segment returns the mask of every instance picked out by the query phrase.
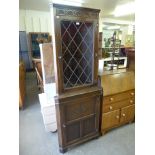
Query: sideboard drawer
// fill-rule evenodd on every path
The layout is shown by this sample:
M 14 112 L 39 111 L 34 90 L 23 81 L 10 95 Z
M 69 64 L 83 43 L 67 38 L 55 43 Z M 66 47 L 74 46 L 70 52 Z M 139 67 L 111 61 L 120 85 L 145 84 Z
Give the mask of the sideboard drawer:
M 114 103 L 118 101 L 125 100 L 123 99 L 133 98 L 135 95 L 135 91 L 133 90 L 129 90 L 131 91 L 128 91 L 121 93 L 113 95 L 105 96 L 103 100 L 103 106 L 105 104 L 109 104 Z
M 106 105 L 103 104 L 102 108 L 102 112 L 108 112 L 118 109 L 122 108 L 122 107 L 134 104 L 135 102 L 134 98 L 129 98 L 131 99 L 126 99 L 121 101 L 115 102 L 117 103 L 105 104 Z

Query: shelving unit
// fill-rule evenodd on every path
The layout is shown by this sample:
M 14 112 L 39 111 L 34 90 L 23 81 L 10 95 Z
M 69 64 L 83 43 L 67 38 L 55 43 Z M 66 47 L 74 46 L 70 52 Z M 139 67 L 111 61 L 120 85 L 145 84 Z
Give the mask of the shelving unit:
M 127 57 L 125 51 L 123 54 L 122 49 L 120 46 L 120 40 L 118 39 L 116 39 L 115 32 L 112 38 L 111 39 L 111 43 L 112 41 L 111 47 L 106 47 L 102 50 L 104 50 L 103 55 L 102 61 L 103 65 L 103 68 L 106 70 L 111 70 L 123 68 L 126 68 L 127 64 Z

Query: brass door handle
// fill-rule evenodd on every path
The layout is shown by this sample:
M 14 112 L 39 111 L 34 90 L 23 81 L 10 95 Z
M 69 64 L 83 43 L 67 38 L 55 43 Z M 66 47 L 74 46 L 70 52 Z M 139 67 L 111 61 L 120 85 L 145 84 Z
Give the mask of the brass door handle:
M 111 110 L 114 108 L 111 106 L 108 108 Z
M 133 103 L 133 100 L 130 100 L 130 103 Z
M 125 117 L 125 114 L 123 112 L 122 116 Z
M 113 101 L 115 99 L 111 98 L 110 97 L 110 101 Z
M 131 95 L 133 96 L 134 94 L 132 91 Z
M 119 116 L 117 114 L 116 118 L 119 119 Z

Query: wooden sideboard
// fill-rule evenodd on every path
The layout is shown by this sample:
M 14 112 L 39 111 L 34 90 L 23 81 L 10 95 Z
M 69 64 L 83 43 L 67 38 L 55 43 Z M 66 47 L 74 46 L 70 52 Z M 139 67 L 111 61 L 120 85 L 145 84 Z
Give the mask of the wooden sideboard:
M 132 71 L 126 71 L 126 72 L 110 74 L 105 75 L 101 76 L 101 84 L 103 88 L 103 93 L 102 112 L 102 121 L 101 126 L 102 134 L 103 134 L 110 129 L 133 121 L 135 116 L 135 83 L 134 72 Z

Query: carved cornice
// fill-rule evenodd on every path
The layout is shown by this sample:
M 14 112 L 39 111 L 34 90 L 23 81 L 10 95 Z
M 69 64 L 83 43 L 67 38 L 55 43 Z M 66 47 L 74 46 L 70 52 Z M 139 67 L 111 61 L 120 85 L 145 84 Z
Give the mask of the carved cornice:
M 56 11 L 56 16 L 70 16 L 81 17 L 85 17 L 92 18 L 90 17 L 94 18 L 98 18 L 98 13 L 96 12 L 91 12 L 90 10 L 90 12 L 82 10 L 72 9 L 66 9 L 68 8 L 61 9 L 57 8 Z

